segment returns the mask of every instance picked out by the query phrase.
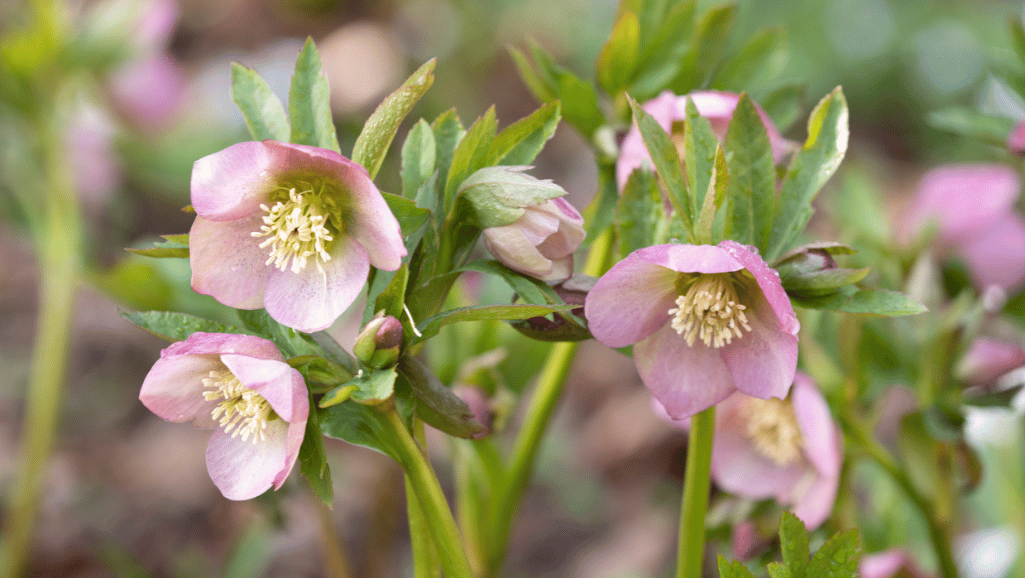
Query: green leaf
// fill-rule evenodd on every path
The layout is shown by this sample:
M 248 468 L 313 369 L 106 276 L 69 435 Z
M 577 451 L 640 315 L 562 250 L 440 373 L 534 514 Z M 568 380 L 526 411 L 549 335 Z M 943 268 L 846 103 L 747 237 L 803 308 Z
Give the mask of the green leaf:
M 766 568 L 770 577 L 771 578 L 793 578 L 788 567 L 779 562 L 769 562 Z
M 272 319 L 264 309 L 255 310 L 237 310 L 237 314 L 246 329 L 266 338 L 275 343 L 282 352 L 286 358 L 297 357 L 305 355 L 315 355 L 319 353 L 315 348 L 304 340 L 296 330 L 285 326 Z
M 717 146 L 715 150 L 715 160 L 701 209 L 694 227 L 694 233 L 696 241 L 701 244 L 715 244 L 712 229 L 714 219 L 718 210 L 722 205 L 726 197 L 726 192 L 730 177 L 727 168 L 727 164 L 721 146 Z
M 1008 19 L 1011 32 L 1012 46 L 1019 60 L 1025 61 L 1025 29 L 1019 15 L 1009 15 Z
M 315 494 L 329 507 L 333 504 L 333 490 L 331 479 L 330 470 L 326 460 L 327 457 L 323 434 L 320 427 L 319 416 L 311 395 L 309 404 L 310 410 L 303 440 L 299 453 L 300 471 L 308 481 Z
M 574 126 L 586 139 L 590 140 L 597 129 L 605 123 L 605 116 L 598 104 L 598 96 L 593 85 L 583 80 L 567 70 L 562 70 L 559 77 L 558 92 L 559 98 L 562 102 L 563 115 L 568 123 Z
M 407 79 L 402 85 L 383 100 L 365 124 L 354 145 L 352 159 L 366 168 L 371 178 L 375 178 L 383 162 L 392 141 L 402 121 L 417 102 L 433 83 L 436 59 L 431 59 L 424 64 Z
M 680 164 L 678 153 L 669 136 L 653 117 L 642 110 L 635 100 L 630 99 L 634 119 L 657 172 L 671 203 L 688 231 L 693 230 L 693 220 L 692 205 L 688 195 L 686 182 Z
M 817 578 L 858 578 L 858 563 L 861 555 L 857 529 L 852 529 L 832 536 L 814 555 L 808 567 L 807 576 Z
M 426 423 L 444 432 L 457 437 L 470 438 L 475 434 L 482 432 L 485 428 L 474 419 L 474 414 L 466 404 L 415 358 L 405 356 L 400 359 L 398 370 L 411 387 L 416 401 L 416 414 Z
M 291 132 L 288 119 L 281 101 L 273 93 L 263 78 L 254 70 L 235 62 L 232 66 L 231 77 L 231 96 L 242 113 L 253 139 L 259 141 L 270 139 L 288 143 Z
M 720 578 L 755 578 L 753 574 L 739 561 L 729 561 L 720 554 L 718 557 L 718 567 Z
M 485 166 L 502 165 L 528 165 L 532 163 L 545 144 L 553 135 L 561 118 L 561 106 L 559 102 L 551 102 L 544 105 L 526 117 L 510 125 L 499 133 L 492 142 L 489 148 Z
M 783 560 L 792 578 L 804 578 L 808 575 L 807 571 L 810 553 L 808 532 L 804 523 L 792 513 L 784 510 L 780 524 L 780 537 Z M 817 574 L 810 574 L 810 578 L 817 578 Z
M 399 461 L 398 455 L 394 450 L 391 444 L 392 438 L 389 427 L 384 423 L 373 407 L 354 403 L 345 402 L 337 404 L 320 411 L 320 425 L 324 435 L 377 451 Z
M 409 131 L 402 149 L 401 173 L 402 183 L 402 197 L 413 199 L 434 172 L 436 164 L 436 146 L 433 131 L 428 123 L 422 119 Z
M 753 102 L 746 93 L 742 94 L 732 118 L 726 137 L 726 148 L 733 154 L 728 163 L 730 174 L 730 190 L 729 195 L 732 205 L 732 238 L 741 243 L 755 245 L 763 255 L 767 249 L 776 201 L 775 172 L 772 152 L 766 129 Z
M 561 300 L 553 289 L 542 281 L 523 275 L 509 268 L 495 260 L 472 261 L 458 270 L 463 271 L 476 271 L 501 277 L 516 293 L 522 299 L 529 304 L 545 305 L 552 304 L 562 304 Z
M 327 408 L 351 399 L 358 403 L 366 405 L 378 405 L 390 399 L 394 393 L 394 385 L 397 374 L 393 366 L 392 368 L 380 369 L 361 373 L 348 382 L 342 384 L 325 394 L 319 405 L 320 408 Z
M 790 294 L 810 298 L 833 294 L 841 287 L 858 283 L 870 272 L 871 267 L 857 269 L 841 268 L 823 269 L 818 271 L 808 272 L 788 276 L 780 275 L 784 289 Z
M 812 112 L 808 121 L 808 137 L 801 151 L 796 154 L 784 179 L 779 199 L 778 208 L 765 258 L 770 261 L 789 248 L 798 235 L 804 228 L 811 216 L 811 203 L 821 188 L 837 169 L 846 152 L 849 134 L 847 104 L 841 88 L 837 87 L 827 96 L 822 99 Z
M 166 241 L 154 243 L 153 247 L 139 248 L 128 248 L 125 250 L 139 255 L 156 258 L 189 258 L 189 237 L 186 233 L 185 235 L 161 235 Z
M 220 576 L 224 578 L 245 578 L 264 575 L 270 565 L 269 544 L 272 535 L 268 523 L 261 518 L 256 518 L 246 529 L 231 553 Z
M 695 0 L 674 3 L 668 12 L 652 9 L 656 2 L 645 2 L 643 7 L 642 30 L 642 49 L 634 79 L 628 91 L 634 98 L 644 101 L 657 95 L 678 75 L 694 28 Z M 649 35 L 645 32 L 652 28 L 655 32 Z
M 794 304 L 808 308 L 890 317 L 913 315 L 927 311 L 926 307 L 900 293 L 882 289 L 862 289 L 848 285 L 840 289 L 837 293 L 825 297 L 804 298 L 796 295 L 791 296 Z
M 618 199 L 615 222 L 616 234 L 620 255 L 625 256 L 638 249 L 653 245 L 660 229 L 665 229 L 668 225 L 663 201 L 654 174 L 645 168 L 632 171 Z
M 399 270 L 395 273 L 391 281 L 382 293 L 376 297 L 374 306 L 375 312 L 384 310 L 385 314 L 397 318 L 401 318 L 403 311 L 403 306 L 409 275 L 408 263 L 403 263 Z
M 465 179 L 484 166 L 490 146 L 495 137 L 497 126 L 494 105 L 470 127 L 458 143 L 452 155 L 445 188 L 445 207 L 450 208 L 455 198 L 456 191 Z
M 722 68 L 715 75 L 715 79 L 710 88 L 738 92 L 751 89 L 758 80 L 766 78 L 773 79 L 780 74 L 788 58 L 786 32 L 783 27 L 772 27 L 761 31 L 752 36 L 736 55 L 728 59 Z
M 123 318 L 149 333 L 171 341 L 182 341 L 197 332 L 242 334 L 246 332 L 235 327 L 184 313 L 162 311 L 128 312 L 119 310 L 118 312 Z
M 608 40 L 599 55 L 597 65 L 597 73 L 598 81 L 608 94 L 615 95 L 625 88 L 632 76 L 637 63 L 640 39 L 640 25 L 637 14 L 629 10 L 622 10 L 619 15 Z
M 292 124 L 291 131 L 291 142 L 297 144 L 312 145 L 341 153 L 331 115 L 330 105 L 329 84 L 322 70 L 321 59 L 312 39 L 308 37 L 298 57 L 289 93 L 289 116 Z
M 599 163 L 598 170 L 598 192 L 583 213 L 587 234 L 582 247 L 588 246 L 614 222 L 619 196 L 614 163 Z
M 1014 126 L 1014 121 L 1006 117 L 988 114 L 966 107 L 951 107 L 928 113 L 927 122 L 934 128 L 980 140 L 1001 147 L 1006 146 L 1006 138 Z
M 806 88 L 803 84 L 790 84 L 779 87 L 760 100 L 760 104 L 775 126 L 780 133 L 786 133 L 791 126 L 799 119 L 804 103 Z
M 499 320 L 518 320 L 547 315 L 554 312 L 567 312 L 573 309 L 574 305 L 533 305 L 512 304 L 508 305 L 484 305 L 463 307 L 444 311 L 433 316 L 421 322 L 418 328 L 421 334 L 415 342 L 423 341 L 435 335 L 444 326 L 458 322 L 494 319 Z
M 703 87 L 722 61 L 738 16 L 738 5 L 731 3 L 710 8 L 703 14 L 695 28 L 689 48 L 684 57 L 679 75 L 672 81 L 671 88 L 676 94 L 685 94 L 697 88 Z
M 431 211 L 416 206 L 415 201 L 388 193 L 381 193 L 391 211 L 398 221 L 403 235 L 407 240 L 407 253 L 411 255 L 416 246 L 409 247 L 411 237 L 427 224 L 431 215 Z
M 437 117 L 432 124 L 437 149 L 436 153 L 437 183 L 440 189 L 438 193 L 442 195 L 446 189 L 442 185 L 447 182 L 448 175 L 456 147 L 464 137 L 465 130 L 455 110 L 450 109 Z
M 708 189 L 716 159 L 716 151 L 720 144 L 719 140 L 713 132 L 709 120 L 699 113 L 693 99 L 687 97 L 685 105 L 684 162 L 686 169 L 686 175 L 690 193 L 690 209 L 693 215 L 697 215 L 704 203 L 705 194 Z
M 510 46 L 508 50 L 519 75 L 521 79 L 527 87 L 540 102 L 551 102 L 556 100 L 554 90 L 549 82 L 547 82 L 535 68 L 528 57 L 520 50 Z

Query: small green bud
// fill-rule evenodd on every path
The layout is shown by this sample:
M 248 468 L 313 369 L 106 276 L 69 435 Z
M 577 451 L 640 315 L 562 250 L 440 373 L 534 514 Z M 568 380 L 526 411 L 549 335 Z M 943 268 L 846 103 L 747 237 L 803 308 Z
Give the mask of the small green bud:
M 354 355 L 359 361 L 368 366 L 379 369 L 394 366 L 399 357 L 404 337 L 404 332 L 401 322 L 393 316 L 384 315 L 382 310 L 369 321 L 357 337 L 353 350 Z

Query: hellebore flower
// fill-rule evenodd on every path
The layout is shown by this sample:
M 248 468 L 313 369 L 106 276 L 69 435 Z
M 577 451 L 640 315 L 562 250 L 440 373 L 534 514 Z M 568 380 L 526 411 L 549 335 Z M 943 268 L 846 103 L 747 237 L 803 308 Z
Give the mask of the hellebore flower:
M 955 372 L 957 376 L 971 386 L 986 388 L 993 387 L 1000 377 L 1017 368 L 1025 366 L 1025 348 L 1022 344 L 986 337 L 978 337 L 971 344 L 957 365 Z
M 265 308 L 272 318 L 285 325 L 306 332 L 321 330 L 331 325 L 355 299 L 368 278 L 370 264 L 381 270 L 398 270 L 406 253 L 398 222 L 363 167 L 328 149 L 271 141 L 238 143 L 195 162 L 191 184 L 192 205 L 198 214 L 190 233 L 190 257 L 193 289 L 237 309 Z
M 1019 121 L 1006 137 L 1006 145 L 1009 151 L 1018 155 L 1025 155 L 1025 121 Z
M 1008 290 L 1019 286 L 1025 277 L 1025 220 L 1013 209 L 1020 192 L 1020 179 L 1012 168 L 996 164 L 945 165 L 931 170 L 921 180 L 916 194 L 903 221 L 909 223 L 912 231 L 920 230 L 930 222 L 939 227 L 935 242 L 940 250 L 959 254 L 965 261 L 980 289 L 993 285 Z
M 931 578 L 932 575 L 927 573 L 918 566 L 909 552 L 903 548 L 895 548 L 888 550 L 864 555 L 859 562 L 858 574 L 860 578 L 894 578 L 898 576 L 906 576 L 910 578 Z
M 510 268 L 549 283 L 559 282 L 568 279 L 573 274 L 573 254 L 586 236 L 583 226 L 583 218 L 570 203 L 560 197 L 532 206 L 526 207 L 523 216 L 510 225 L 484 228 L 483 235 L 485 245 L 495 258 Z
M 245 335 L 200 333 L 165 348 L 144 380 L 139 397 L 145 406 L 162 419 L 178 423 L 190 421 L 200 428 L 216 428 L 207 447 L 206 460 L 211 479 L 225 497 L 234 500 L 246 500 L 261 494 L 271 487 L 280 488 L 295 463 L 304 435 L 309 409 L 308 394 L 301 374 L 289 366 L 273 343 L 263 338 Z
M 697 91 L 684 96 L 677 96 L 670 91 L 666 91 L 642 105 L 642 109 L 653 117 L 663 129 L 677 140 L 678 132 L 677 128 L 686 118 L 686 99 L 691 97 L 699 114 L 709 120 L 713 132 L 720 141 L 724 140 L 733 114 L 740 99 L 740 94 L 718 91 Z M 622 190 L 632 172 L 645 164 L 650 164 L 650 156 L 645 146 L 639 130 L 636 126 L 632 126 L 620 145 L 620 152 L 616 165 L 616 177 L 618 188 Z M 756 109 L 766 129 L 775 163 L 780 163 L 795 147 L 794 143 L 782 137 L 771 120 L 761 107 L 756 105 Z
M 673 419 L 685 418 L 708 408 L 738 390 L 756 398 L 786 398 L 796 371 L 799 322 L 777 275 L 751 248 L 727 239 L 716 246 L 668 244 L 639 249 L 624 258 L 599 279 L 586 298 L 585 313 L 592 335 L 601 343 L 616 348 L 633 344 L 633 356 L 641 379 Z

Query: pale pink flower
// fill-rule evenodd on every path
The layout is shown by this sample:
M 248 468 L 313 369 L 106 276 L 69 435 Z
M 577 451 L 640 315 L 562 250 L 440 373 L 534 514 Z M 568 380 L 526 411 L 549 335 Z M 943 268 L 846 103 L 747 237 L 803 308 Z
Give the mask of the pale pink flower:
M 686 99 L 691 97 L 699 114 L 708 119 L 713 131 L 720 141 L 724 141 L 730 121 L 740 99 L 740 94 L 718 91 L 697 91 L 684 96 L 677 96 L 670 91 L 666 91 L 642 105 L 642 109 L 653 117 L 665 131 L 673 135 L 674 124 L 686 120 Z M 622 142 L 616 165 L 616 178 L 619 189 L 622 190 L 631 173 L 636 169 L 646 164 L 650 167 L 650 156 L 645 146 L 639 130 L 636 126 L 632 126 Z M 771 120 L 761 107 L 756 105 L 756 109 L 766 129 L 775 162 L 779 163 L 791 152 L 795 149 L 795 144 L 782 137 Z
M 911 231 L 919 230 L 931 223 L 939 228 L 935 241 L 939 249 L 961 255 L 981 290 L 993 285 L 1009 290 L 1019 286 L 1025 277 L 1025 220 L 1013 209 L 1020 192 L 1020 179 L 1012 168 L 996 164 L 973 164 L 969 165 L 947 165 L 929 171 L 922 179 L 903 221 L 909 225 Z
M 918 566 L 909 552 L 903 548 L 896 548 L 864 555 L 859 562 L 859 578 L 895 578 L 899 576 L 907 576 L 911 578 L 929 578 L 933 575 L 927 573 Z
M 1009 372 L 1025 365 L 1025 348 L 1022 344 L 988 337 L 978 337 L 971 344 L 959 362 L 956 370 L 957 376 L 973 386 L 986 387 L 994 385 L 1000 377 Z
M 567 279 L 573 274 L 573 253 L 579 246 L 586 236 L 583 226 L 584 220 L 574 207 L 561 196 L 533 206 L 526 207 L 523 215 L 516 221 L 508 225 L 484 228 L 483 235 L 485 245 L 494 257 L 511 269 L 550 283 L 556 283 Z
M 271 141 L 238 143 L 195 162 L 191 184 L 192 205 L 198 215 L 190 233 L 190 255 L 193 289 L 237 309 L 265 308 L 272 318 L 285 325 L 306 332 L 321 330 L 331 325 L 356 298 L 367 280 L 370 266 L 390 271 L 398 269 L 406 252 L 398 222 L 363 167 L 328 149 Z
M 206 451 L 207 467 L 212 480 L 225 497 L 234 500 L 250 499 L 273 487 L 279 489 L 295 464 L 304 435 L 309 409 L 308 393 L 300 373 L 288 365 L 274 343 L 260 337 L 231 334 L 194 333 L 187 339 L 167 347 L 146 377 L 139 398 L 145 406 L 162 419 L 178 423 L 192 421 L 196 427 L 215 428 Z
M 668 244 L 639 249 L 612 267 L 587 294 L 584 311 L 592 334 L 599 342 L 615 348 L 633 345 L 633 357 L 642 381 L 675 420 L 687 417 L 716 404 L 738 390 L 758 398 L 786 398 L 796 370 L 799 323 L 778 276 L 752 248 L 727 239 L 717 246 Z
M 1019 121 L 1009 133 L 1006 139 L 1006 145 L 1010 152 L 1020 155 L 1025 155 L 1025 121 Z

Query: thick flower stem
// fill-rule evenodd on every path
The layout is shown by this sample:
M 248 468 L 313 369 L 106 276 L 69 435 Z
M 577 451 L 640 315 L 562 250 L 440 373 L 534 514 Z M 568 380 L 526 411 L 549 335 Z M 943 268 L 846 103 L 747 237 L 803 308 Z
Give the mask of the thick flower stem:
M 705 536 L 705 523 L 710 485 L 710 469 L 715 420 L 715 405 L 691 417 L 683 494 L 681 506 L 679 543 L 676 578 L 701 578 Z
M 447 578 L 473 578 L 467 557 L 462 547 L 462 540 L 448 504 L 436 476 L 425 455 L 403 423 L 401 418 L 395 410 L 391 409 L 380 416 L 390 432 L 392 439 L 390 444 L 407 475 L 407 481 L 418 501 L 426 523 L 430 530 L 441 566 Z
M 407 511 L 414 566 L 414 577 L 419 578 L 441 578 L 441 568 L 429 527 L 411 481 L 408 474 L 405 477 L 405 490 L 407 498 Z M 414 418 L 414 437 L 420 444 L 424 444 L 424 426 L 421 420 Z

